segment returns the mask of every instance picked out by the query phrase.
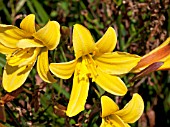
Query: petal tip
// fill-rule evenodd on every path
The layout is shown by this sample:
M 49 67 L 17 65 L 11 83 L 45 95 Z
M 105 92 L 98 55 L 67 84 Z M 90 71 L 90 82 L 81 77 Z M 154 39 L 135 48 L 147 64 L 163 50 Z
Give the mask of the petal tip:
M 84 110 L 84 106 L 81 110 L 78 110 L 75 112 L 67 109 L 66 111 L 66 115 L 69 117 L 71 117 L 75 116 L 79 113 Z

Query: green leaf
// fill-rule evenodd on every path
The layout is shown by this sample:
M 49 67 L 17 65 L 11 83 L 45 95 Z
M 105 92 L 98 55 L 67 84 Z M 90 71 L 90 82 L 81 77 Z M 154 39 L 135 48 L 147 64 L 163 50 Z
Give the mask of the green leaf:
M 27 0 L 22 0 L 18 2 L 16 6 L 16 9 L 15 10 L 17 14 L 18 12 L 24 5 Z
M 27 3 L 27 5 L 31 13 L 36 14 L 35 10 L 31 2 L 29 1 L 31 0 L 28 0 Z M 40 18 L 37 16 L 36 15 L 36 20 L 39 25 L 41 22 Z
M 6 63 L 5 55 L 1 54 L 0 55 L 0 68 L 4 67 Z
M 114 0 L 114 2 L 118 5 L 116 6 L 120 6 L 122 4 L 122 0 Z
M 46 12 L 40 3 L 36 0 L 32 0 L 32 2 L 38 14 L 38 15 L 40 18 L 42 22 L 43 24 L 44 22 L 44 24 L 48 22 L 49 18 L 48 14 Z
M 68 100 L 70 96 L 70 95 L 66 90 L 62 88 L 59 84 L 55 83 L 51 86 L 53 86 L 57 92 L 62 93 Z
M 4 10 L 3 11 L 6 17 L 3 18 L 6 18 L 7 21 L 11 23 L 12 21 L 11 20 L 11 16 L 8 10 L 5 5 L 4 6 L 3 0 L 0 0 L 0 10 Z

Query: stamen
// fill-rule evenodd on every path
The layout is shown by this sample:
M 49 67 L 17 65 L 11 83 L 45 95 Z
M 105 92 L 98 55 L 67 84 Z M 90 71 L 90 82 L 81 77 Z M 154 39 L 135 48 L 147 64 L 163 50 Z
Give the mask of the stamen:
M 20 51 L 23 49 L 18 48 L 20 49 L 15 50 L 12 54 L 11 57 L 12 57 Z

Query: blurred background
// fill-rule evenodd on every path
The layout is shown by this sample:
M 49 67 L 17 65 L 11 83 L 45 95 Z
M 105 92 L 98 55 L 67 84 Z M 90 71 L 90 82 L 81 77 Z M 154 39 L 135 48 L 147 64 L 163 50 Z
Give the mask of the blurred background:
M 50 20 L 58 21 L 61 25 L 61 32 L 62 34 L 60 44 L 54 51 L 50 51 L 49 56 L 49 62 L 62 62 L 74 59 L 74 55 L 73 51 L 71 38 L 73 25 L 77 23 L 81 24 L 88 28 L 96 41 L 102 36 L 109 26 L 113 26 L 117 33 L 118 39 L 117 45 L 115 51 L 123 51 L 140 55 L 142 56 L 158 46 L 170 36 L 170 0 L 61 0 L 0 0 L 0 23 L 3 24 L 14 25 L 19 27 L 21 20 L 27 15 L 31 13 L 36 14 L 36 27 L 42 27 Z M 131 98 L 132 94 L 138 92 L 143 98 L 145 105 L 145 110 L 141 118 L 135 123 L 130 125 L 133 127 L 170 127 L 170 71 L 157 71 L 131 82 L 130 81 L 136 74 L 129 74 L 121 76 L 122 79 L 129 89 L 128 93 L 123 97 L 117 97 L 107 93 L 93 83 L 91 83 L 89 94 L 86 105 L 86 110 L 74 117 L 70 118 L 66 117 L 63 111 L 65 110 L 68 103 L 72 84 L 72 78 L 68 80 L 57 79 L 58 82 L 53 84 L 48 84 L 42 81 L 37 74 L 35 67 L 31 72 L 28 78 L 22 87 L 12 93 L 8 93 L 0 86 L 0 97 L 4 99 L 8 100 L 5 105 L 0 107 L 0 126 L 15 127 L 41 127 L 52 126 L 59 127 L 63 126 L 68 127 L 76 126 L 91 127 L 97 127 L 101 125 L 100 110 L 101 112 L 100 99 L 101 95 L 105 94 L 109 96 L 118 103 L 121 109 Z M 2 80 L 2 76 L 5 63 L 5 56 L 0 53 L 0 80 Z M 2 86 L 1 81 L 0 84 Z

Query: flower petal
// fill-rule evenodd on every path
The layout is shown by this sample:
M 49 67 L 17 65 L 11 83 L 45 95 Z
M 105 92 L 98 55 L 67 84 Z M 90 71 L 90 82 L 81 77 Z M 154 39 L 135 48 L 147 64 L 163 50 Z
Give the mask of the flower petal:
M 143 56 L 141 60 L 138 64 L 133 70 L 133 72 L 138 72 L 144 69 L 148 66 L 156 62 L 160 62 L 159 61 L 163 62 L 162 58 L 163 59 L 165 59 L 170 53 L 170 49 L 169 51 L 170 47 L 170 36 L 168 39 L 159 46 L 153 50 L 149 53 Z
M 11 54 L 17 49 L 15 48 L 9 48 L 5 46 L 0 43 L 0 53 L 5 54 Z
M 11 56 L 7 56 L 7 63 L 11 66 L 19 66 L 19 67 L 34 63 L 35 62 L 38 55 L 40 51 L 40 48 L 28 48 L 24 49 L 19 49 L 14 52 Z
M 66 113 L 67 115 L 67 116 L 71 117 L 76 115 L 82 111 L 83 109 L 84 111 L 84 108 L 88 94 L 89 86 L 89 82 L 88 77 L 84 75 L 85 76 L 80 78 L 79 75 L 79 69 L 78 67 L 75 71 L 73 81 L 73 85 L 70 98 Z M 81 71 L 80 72 L 81 74 Z
M 102 118 L 102 122 L 100 126 L 101 127 L 114 127 L 109 123 L 108 123 L 103 119 L 105 118 Z
M 159 68 L 157 69 L 160 70 L 169 70 L 170 68 L 170 55 L 166 58 L 167 59 L 162 61 L 164 61 L 162 66 Z
M 121 96 L 125 95 L 127 91 L 127 87 L 126 86 L 120 78 L 116 76 L 111 76 L 102 72 L 103 71 L 98 70 L 97 72 L 98 76 L 94 78 L 94 81 L 102 88 L 106 91 L 112 94 Z
M 52 50 L 56 48 L 59 43 L 60 37 L 60 26 L 58 22 L 54 21 L 49 21 L 44 27 L 39 30 L 34 34 L 33 35 L 36 39 L 40 41 L 50 50 Z
M 24 30 L 24 31 L 28 31 L 27 32 L 32 34 L 36 32 L 35 27 L 35 15 L 34 14 L 30 14 L 24 18 L 20 24 L 20 28 Z
M 112 53 L 106 53 L 102 55 L 101 55 L 98 57 L 94 57 L 95 62 L 101 69 L 103 71 L 110 74 L 117 75 L 128 73 L 131 69 L 135 67 L 140 60 L 142 58 L 136 55 L 131 54 L 124 52 L 114 52 Z
M 102 119 L 102 123 L 100 127 L 103 127 L 101 126 L 105 127 L 127 127 L 125 123 L 123 122 L 119 116 L 115 115 L 111 115 L 109 116 L 105 118 L 104 117 L 104 122 Z M 104 126 L 104 125 L 105 125 L 106 126 Z M 111 125 L 112 126 L 110 126 L 110 125 Z
M 51 72 L 58 77 L 63 78 L 61 79 L 66 79 L 70 78 L 75 70 L 75 69 L 77 62 L 76 60 L 72 60 L 72 61 L 61 63 L 51 63 L 49 67 Z
M 139 94 L 135 93 L 132 98 L 129 102 L 130 103 L 127 103 L 123 109 L 116 112 L 114 113 L 117 115 L 126 123 L 133 123 L 137 121 L 141 116 L 144 110 L 144 103 L 142 98 Z
M 149 74 L 150 73 L 155 71 L 159 69 L 164 63 L 165 62 L 156 62 L 150 65 L 140 72 L 134 76 L 131 80 L 132 82 L 139 78 L 140 78 Z
M 41 48 L 41 51 L 38 57 L 37 64 L 37 71 L 42 80 L 43 80 L 48 83 L 51 83 L 56 82 L 56 81 L 50 73 L 49 69 L 48 56 L 48 49 L 46 48 Z
M 17 45 L 17 43 L 20 39 L 29 38 L 32 36 L 28 33 L 14 26 L 10 25 L 6 25 L 0 24 L 0 42 L 5 46 L 11 48 L 17 48 L 16 43 Z
M 17 47 L 20 48 L 25 48 L 38 47 L 44 47 L 44 45 L 39 41 L 35 39 L 22 39 L 17 43 Z
M 17 89 L 18 88 L 24 83 L 28 76 L 34 64 L 34 63 L 32 64 L 27 65 L 29 66 L 16 67 L 18 66 L 11 66 L 7 64 L 5 67 L 3 74 L 3 78 L 2 83 L 4 88 L 7 92 L 11 92 Z
M 89 69 L 90 73 L 91 71 L 91 76 L 94 82 L 95 82 L 102 88 L 106 91 L 110 93 L 115 95 L 119 95 L 121 96 L 125 95 L 127 91 L 127 87 L 126 86 L 123 82 L 119 77 L 110 75 L 100 70 L 100 68 L 95 66 L 96 65 L 90 64 Z
M 113 114 L 114 114 L 114 112 L 119 110 L 119 108 L 115 102 L 110 98 L 107 96 L 103 96 L 102 95 L 101 100 L 102 113 L 101 117 L 105 117 L 110 115 Z
M 93 52 L 95 48 L 95 43 L 89 30 L 83 26 L 79 24 L 75 24 L 77 25 L 74 25 L 73 34 L 73 45 L 75 53 L 76 59 L 77 59 L 82 56 Z
M 125 126 L 128 127 L 132 127 L 130 125 L 125 123 Z
M 95 44 L 98 49 L 99 49 L 99 54 L 101 54 L 113 51 L 115 47 L 117 42 L 117 38 L 115 30 L 111 27 L 108 28 L 108 29 L 101 39 L 96 42 L 98 43 Z

